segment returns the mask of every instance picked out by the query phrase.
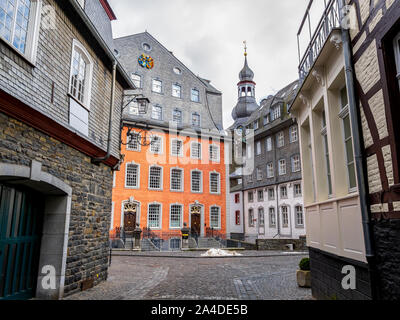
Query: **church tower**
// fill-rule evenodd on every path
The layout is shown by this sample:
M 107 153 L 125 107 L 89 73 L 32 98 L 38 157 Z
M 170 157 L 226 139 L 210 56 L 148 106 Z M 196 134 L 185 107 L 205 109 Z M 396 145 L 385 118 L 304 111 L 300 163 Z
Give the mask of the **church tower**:
M 255 88 L 256 84 L 253 79 L 254 79 L 254 72 L 250 68 L 248 64 L 247 57 L 247 46 L 245 41 L 245 54 L 244 52 L 245 59 L 245 63 L 243 68 L 239 74 L 240 81 L 238 84 L 238 102 L 232 112 L 232 117 L 235 121 L 235 125 L 243 124 L 251 114 L 259 108 L 255 98 Z

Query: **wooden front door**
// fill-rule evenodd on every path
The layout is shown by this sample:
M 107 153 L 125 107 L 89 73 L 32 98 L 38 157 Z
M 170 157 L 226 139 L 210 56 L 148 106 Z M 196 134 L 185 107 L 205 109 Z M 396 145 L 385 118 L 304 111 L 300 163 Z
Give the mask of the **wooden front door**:
M 35 293 L 38 272 L 40 252 L 40 247 L 44 202 L 41 195 L 25 189 L 17 189 L 0 184 L 0 299 L 28 299 L 33 297 Z
M 127 232 L 131 233 L 135 230 L 136 226 L 136 213 L 129 212 L 125 212 L 124 217 L 124 231 Z
M 191 232 L 192 236 L 200 236 L 201 234 L 201 206 L 192 206 L 191 209 Z

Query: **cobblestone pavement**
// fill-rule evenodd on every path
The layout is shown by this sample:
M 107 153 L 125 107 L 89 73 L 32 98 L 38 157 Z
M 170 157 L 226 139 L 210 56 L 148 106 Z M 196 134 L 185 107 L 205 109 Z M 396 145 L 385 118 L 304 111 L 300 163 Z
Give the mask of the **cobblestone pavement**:
M 299 288 L 296 282 L 296 271 L 299 260 L 306 255 L 293 255 L 281 256 L 278 252 L 265 257 L 249 252 L 243 253 L 246 257 L 222 258 L 197 258 L 201 253 L 185 253 L 186 258 L 179 257 L 171 258 L 161 257 L 154 253 L 152 257 L 138 255 L 126 256 L 113 256 L 109 274 L 108 280 L 93 288 L 65 298 L 69 300 L 150 300 L 154 299 L 171 300 L 219 300 L 223 299 L 232 300 L 298 300 L 311 299 L 311 290 Z

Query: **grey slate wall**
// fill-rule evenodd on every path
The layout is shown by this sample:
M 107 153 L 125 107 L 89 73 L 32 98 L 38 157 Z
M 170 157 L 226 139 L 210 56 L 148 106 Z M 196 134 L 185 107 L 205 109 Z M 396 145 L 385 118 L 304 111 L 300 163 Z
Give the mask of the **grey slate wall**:
M 167 125 L 172 119 L 172 111 L 177 108 L 183 111 L 183 124 L 187 127 L 191 127 L 191 113 L 196 112 L 201 115 L 201 127 L 216 130 L 214 122 L 222 129 L 222 100 L 221 93 L 210 85 L 206 84 L 192 73 L 172 54 L 147 32 L 116 39 L 115 44 L 116 48 L 121 55 L 119 59 L 129 75 L 133 73 L 142 76 L 142 89 L 137 91 L 150 99 L 151 103 L 147 115 L 143 116 L 142 120 L 151 118 L 151 106 L 159 104 L 163 109 L 163 121 L 158 122 L 161 125 Z M 154 60 L 154 68 L 150 70 L 142 67 L 138 63 L 138 57 L 143 54 L 151 56 Z M 152 92 L 152 79 L 161 80 L 163 85 L 162 93 L 158 93 Z M 180 99 L 172 96 L 172 85 L 178 83 L 182 88 L 182 98 Z M 200 91 L 200 102 L 191 102 L 191 89 L 196 89 Z M 152 48 L 150 52 L 145 51 L 142 46 L 145 43 L 149 44 Z M 178 75 L 173 72 L 174 67 L 181 69 L 182 74 Z M 206 91 L 212 91 L 214 94 L 208 94 L 206 100 Z M 207 100 L 210 111 L 207 110 Z M 126 108 L 124 116 L 129 111 Z M 209 115 L 211 111 L 213 118 Z

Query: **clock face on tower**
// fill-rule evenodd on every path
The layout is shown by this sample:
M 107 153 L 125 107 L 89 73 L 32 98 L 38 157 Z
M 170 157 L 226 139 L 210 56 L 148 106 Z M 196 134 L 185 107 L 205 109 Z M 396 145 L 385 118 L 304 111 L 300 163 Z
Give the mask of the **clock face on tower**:
M 138 64 L 144 68 L 151 69 L 154 67 L 154 59 L 148 55 L 142 54 L 138 59 Z

